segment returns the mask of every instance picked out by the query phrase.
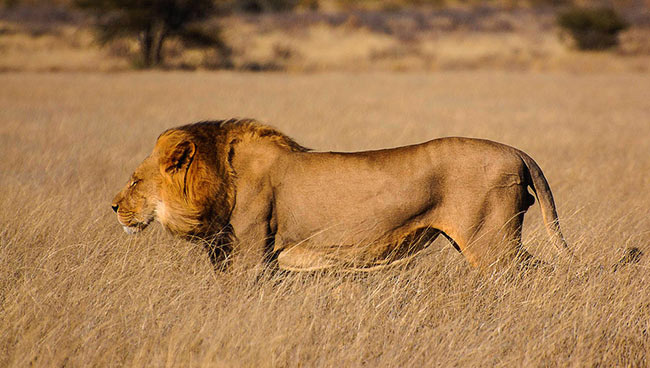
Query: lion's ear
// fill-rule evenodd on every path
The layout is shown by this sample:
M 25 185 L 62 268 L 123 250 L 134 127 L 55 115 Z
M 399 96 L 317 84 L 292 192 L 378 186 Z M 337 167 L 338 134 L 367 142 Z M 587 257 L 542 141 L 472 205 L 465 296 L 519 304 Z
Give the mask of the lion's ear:
M 164 172 L 173 173 L 173 172 L 185 169 L 190 165 L 196 152 L 196 147 L 194 143 L 188 140 L 182 140 L 177 142 L 166 149 L 161 156 L 159 161 L 161 168 Z

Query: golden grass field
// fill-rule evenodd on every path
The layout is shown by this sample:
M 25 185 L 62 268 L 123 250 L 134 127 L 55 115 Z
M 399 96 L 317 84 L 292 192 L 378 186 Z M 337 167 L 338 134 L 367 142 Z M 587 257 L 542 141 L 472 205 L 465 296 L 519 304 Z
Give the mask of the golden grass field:
M 629 73 L 598 74 L 473 72 L 433 73 L 335 73 L 307 74 L 175 72 L 0 74 L 0 367 L 53 366 L 214 366 L 218 367 L 477 366 L 497 367 L 536 366 L 650 366 L 650 75 Z M 443 136 L 457 135 L 487 138 L 513 145 L 529 153 L 541 165 L 552 187 L 566 238 L 582 262 L 568 266 L 557 261 L 543 228 L 537 204 L 528 213 L 523 240 L 532 253 L 558 266 L 552 271 L 478 273 L 445 241 L 436 242 L 409 266 L 368 274 L 290 274 L 256 282 L 246 275 L 215 272 L 200 246 L 174 239 L 155 224 L 138 236 L 124 234 L 110 207 L 112 197 L 126 182 L 130 173 L 152 149 L 157 136 L 163 129 L 197 120 L 251 116 L 274 125 L 308 147 L 325 150 L 360 150 L 409 144 Z M 628 247 L 638 247 L 646 253 L 639 263 L 611 271 Z

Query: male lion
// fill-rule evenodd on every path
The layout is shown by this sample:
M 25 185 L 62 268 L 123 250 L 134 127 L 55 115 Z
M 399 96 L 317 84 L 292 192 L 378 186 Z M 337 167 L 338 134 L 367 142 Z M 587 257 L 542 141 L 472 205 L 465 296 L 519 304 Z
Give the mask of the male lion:
M 197 123 L 167 130 L 160 135 L 153 151 L 134 172 L 129 183 L 114 199 L 112 206 L 127 233 L 139 232 L 155 219 L 173 234 L 206 241 L 213 261 L 227 260 L 238 267 L 263 267 L 271 263 L 287 270 L 312 270 L 336 267 L 353 270 L 372 270 L 409 258 L 442 234 L 475 266 L 483 269 L 515 259 L 529 263 L 532 257 L 520 247 L 523 215 L 535 199 L 526 189 L 531 186 L 539 201 L 545 225 L 555 245 L 569 257 L 573 257 L 561 233 L 552 194 L 541 169 L 527 154 L 509 146 L 485 140 L 465 138 L 443 138 L 405 147 L 353 153 L 311 152 L 277 130 L 250 120 L 228 120 Z

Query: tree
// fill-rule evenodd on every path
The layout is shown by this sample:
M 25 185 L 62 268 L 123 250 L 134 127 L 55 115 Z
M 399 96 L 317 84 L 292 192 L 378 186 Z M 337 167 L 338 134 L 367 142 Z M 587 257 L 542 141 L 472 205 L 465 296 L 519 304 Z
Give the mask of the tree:
M 576 42 L 578 48 L 584 50 L 600 50 L 612 47 L 618 45 L 618 34 L 629 26 L 627 23 L 613 8 L 595 8 L 573 7 L 558 14 L 557 19 L 558 25 L 569 32 Z
M 139 41 L 142 58 L 142 65 L 146 68 L 161 64 L 163 55 L 162 50 L 164 42 L 170 37 L 178 37 L 190 42 L 204 45 L 211 44 L 223 46 L 217 35 L 211 36 L 202 32 L 192 24 L 213 15 L 217 10 L 214 4 L 214 0 L 75 0 L 75 4 L 81 8 L 94 12 L 97 18 L 97 25 L 100 42 L 105 43 L 117 38 L 136 35 Z
M 296 7 L 302 0 L 240 0 L 232 3 L 232 7 L 248 13 L 258 13 L 280 11 L 290 10 Z M 315 3 L 317 4 L 317 0 L 304 1 L 306 2 Z

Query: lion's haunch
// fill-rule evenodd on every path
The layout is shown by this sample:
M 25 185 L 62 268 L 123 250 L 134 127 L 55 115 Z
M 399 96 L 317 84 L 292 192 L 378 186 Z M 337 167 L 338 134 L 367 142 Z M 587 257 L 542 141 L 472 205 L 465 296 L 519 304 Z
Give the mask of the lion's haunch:
M 535 200 L 528 192 L 529 186 L 538 198 L 544 221 L 554 244 L 569 257 L 573 257 L 561 233 L 551 191 L 541 169 L 528 155 L 514 148 L 490 141 L 465 138 L 443 138 L 415 145 L 383 150 L 352 153 L 311 152 L 277 130 L 250 120 L 229 120 L 197 123 L 168 130 L 161 134 L 153 151 L 134 172 L 129 183 L 115 198 L 112 204 L 122 225 L 129 232 L 142 231 L 154 218 L 175 235 L 205 241 L 215 262 L 223 260 L 235 267 L 264 267 L 275 264 L 287 270 L 310 270 L 337 267 L 364 270 L 381 268 L 410 258 L 440 235 L 445 236 L 473 265 L 484 268 L 517 260 L 527 263 L 536 262 L 521 248 L 521 232 L 524 213 Z

